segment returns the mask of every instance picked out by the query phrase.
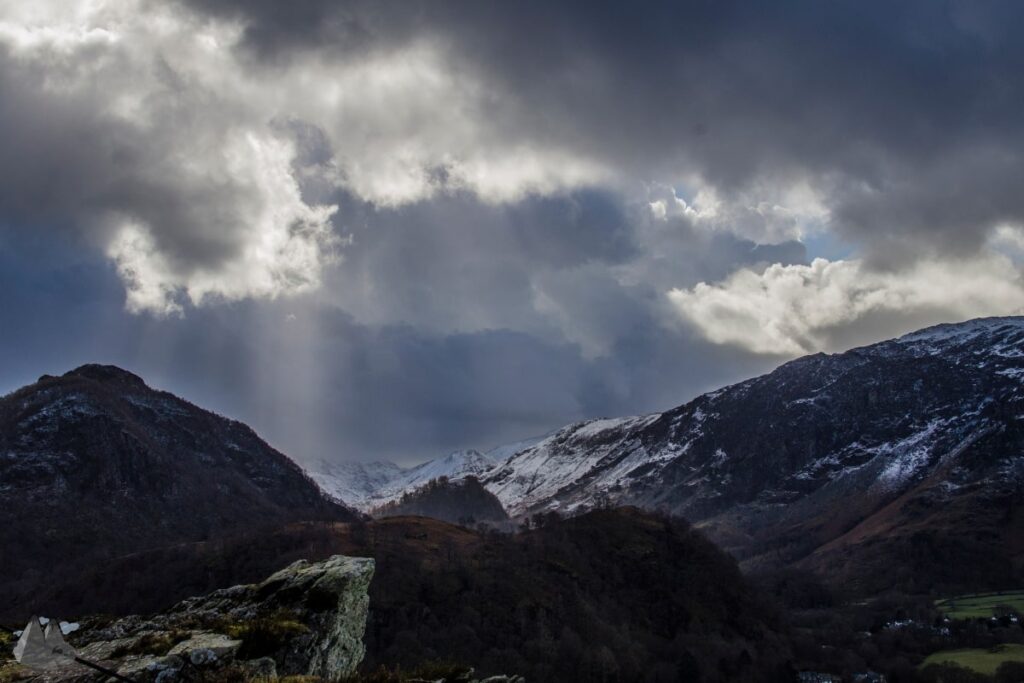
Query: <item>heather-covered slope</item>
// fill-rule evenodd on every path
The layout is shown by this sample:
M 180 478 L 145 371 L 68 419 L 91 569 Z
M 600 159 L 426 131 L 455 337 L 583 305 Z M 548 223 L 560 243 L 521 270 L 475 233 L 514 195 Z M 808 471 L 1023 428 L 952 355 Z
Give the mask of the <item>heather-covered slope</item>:
M 352 520 L 354 513 L 327 499 L 297 465 L 262 441 L 249 427 L 199 408 L 168 393 L 151 389 L 139 377 L 112 366 L 86 365 L 59 377 L 47 377 L 0 399 L 0 569 L 5 589 L 0 596 L 0 611 L 20 602 L 40 587 L 97 560 L 174 543 L 219 538 L 234 533 L 301 520 Z

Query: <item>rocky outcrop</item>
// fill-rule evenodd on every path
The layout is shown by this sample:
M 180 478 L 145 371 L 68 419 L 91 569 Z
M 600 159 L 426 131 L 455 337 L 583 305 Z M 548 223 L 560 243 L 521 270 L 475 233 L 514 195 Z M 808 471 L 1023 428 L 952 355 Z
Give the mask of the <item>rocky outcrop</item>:
M 151 681 L 162 683 L 195 678 L 195 674 L 216 671 L 247 680 L 299 675 L 334 680 L 353 674 L 366 652 L 362 640 L 368 613 L 368 587 L 374 571 L 373 559 L 336 556 L 321 562 L 298 561 L 257 584 L 235 586 L 181 602 L 167 612 L 146 617 L 131 616 L 111 621 L 98 618 L 82 619 L 81 628 L 68 639 L 81 656 L 141 683 Z M 92 681 L 104 677 L 71 663 L 65 670 L 48 674 L 46 679 Z

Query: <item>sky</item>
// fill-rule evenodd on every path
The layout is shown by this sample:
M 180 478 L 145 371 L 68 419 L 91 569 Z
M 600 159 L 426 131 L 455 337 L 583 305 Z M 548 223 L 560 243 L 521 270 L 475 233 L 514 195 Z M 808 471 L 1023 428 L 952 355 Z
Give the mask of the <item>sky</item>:
M 1024 42 L 1024 5 L 1016 1 L 736 0 L 631 3 L 567 2 L 258 0 L 0 0 L 0 393 L 87 362 L 115 363 L 202 406 L 247 422 L 279 449 L 303 462 L 390 459 L 407 465 L 460 448 L 491 448 L 584 419 L 658 411 L 808 353 L 840 351 L 942 322 L 1024 313 Z

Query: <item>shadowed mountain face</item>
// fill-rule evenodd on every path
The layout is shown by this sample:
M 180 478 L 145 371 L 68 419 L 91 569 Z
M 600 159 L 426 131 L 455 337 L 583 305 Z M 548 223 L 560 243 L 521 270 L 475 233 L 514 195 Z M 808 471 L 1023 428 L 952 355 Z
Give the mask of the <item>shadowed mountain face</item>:
M 297 465 L 265 443 L 247 426 L 203 410 L 175 396 L 149 388 L 139 377 L 112 366 L 86 365 L 59 377 L 44 376 L 36 383 L 0 399 L 0 572 L 6 585 L 0 600 L 0 611 L 59 576 L 104 558 L 181 542 L 212 539 L 247 530 L 301 520 L 354 520 L 353 512 L 327 499 Z
M 858 589 L 871 592 L 898 584 L 905 588 L 1005 585 L 1019 580 L 1024 552 L 1024 330 L 1023 318 L 994 318 L 932 328 L 897 339 L 835 355 L 816 354 L 786 364 L 769 374 L 717 391 L 659 415 L 575 424 L 517 455 L 482 479 L 513 515 L 555 509 L 571 512 L 611 502 L 663 509 L 690 518 L 752 567 L 800 561 Z

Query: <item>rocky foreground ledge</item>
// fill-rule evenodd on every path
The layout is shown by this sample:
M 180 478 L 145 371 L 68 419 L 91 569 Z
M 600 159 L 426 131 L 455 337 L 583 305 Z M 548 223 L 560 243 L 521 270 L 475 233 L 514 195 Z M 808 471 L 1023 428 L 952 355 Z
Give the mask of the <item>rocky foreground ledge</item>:
M 365 655 L 363 640 L 368 611 L 368 587 L 374 571 L 373 559 L 336 556 L 321 562 L 298 561 L 257 584 L 236 586 L 186 600 L 165 612 L 147 617 L 135 616 L 113 619 L 83 618 L 80 629 L 67 638 L 81 655 L 140 683 L 203 679 L 236 680 L 271 679 L 287 676 L 314 676 L 331 681 L 351 675 Z M 71 661 L 66 668 L 39 675 L 12 662 L 0 667 L 0 680 L 11 681 L 26 679 L 92 682 L 105 677 Z

